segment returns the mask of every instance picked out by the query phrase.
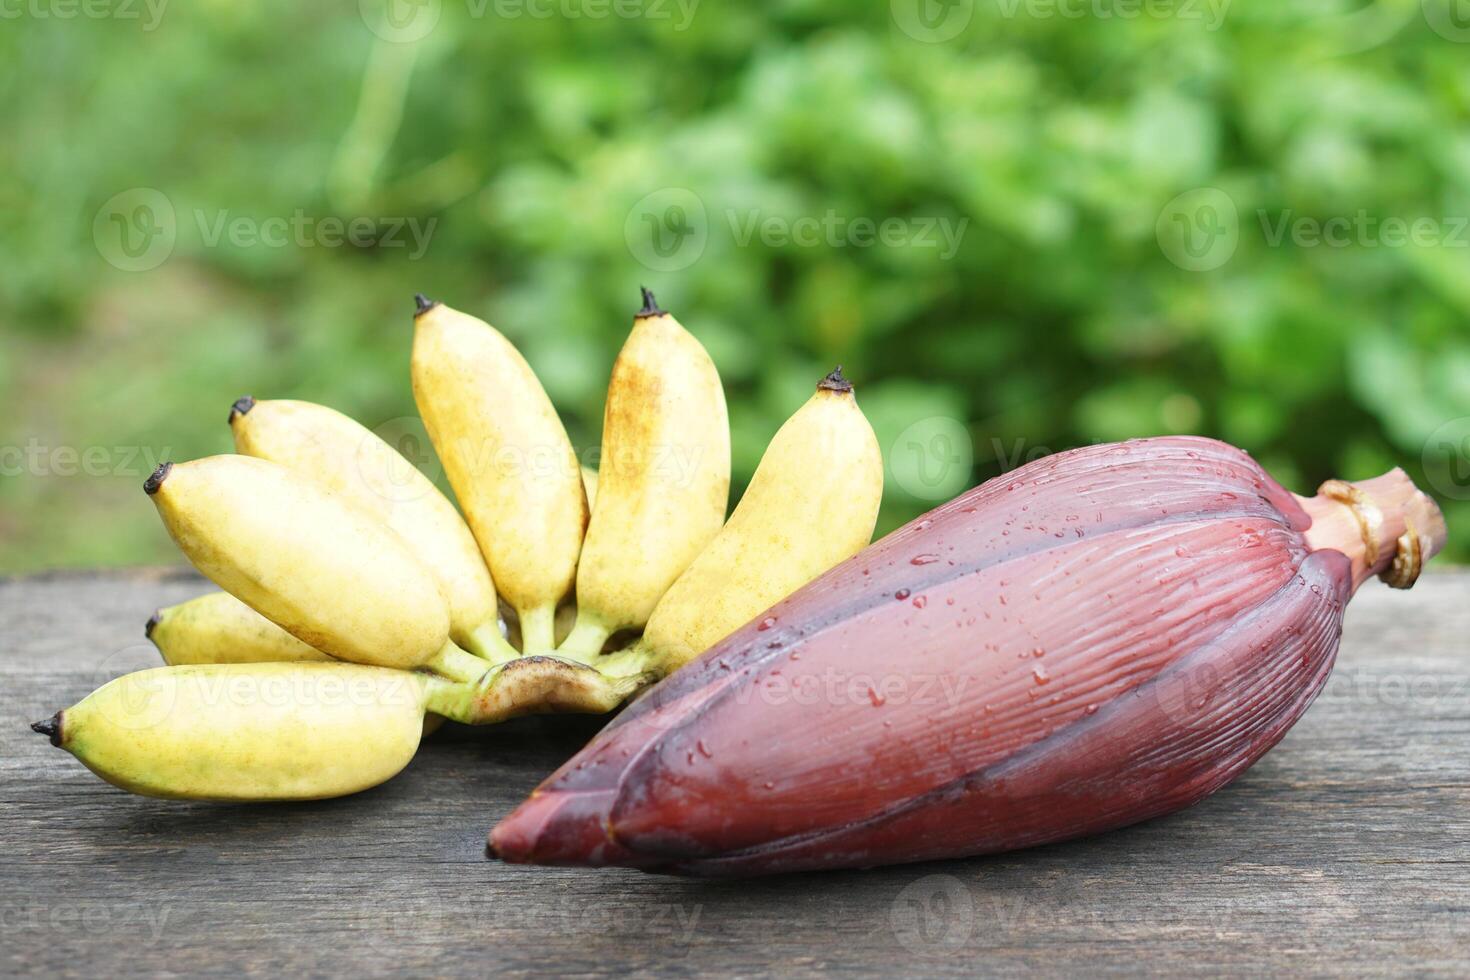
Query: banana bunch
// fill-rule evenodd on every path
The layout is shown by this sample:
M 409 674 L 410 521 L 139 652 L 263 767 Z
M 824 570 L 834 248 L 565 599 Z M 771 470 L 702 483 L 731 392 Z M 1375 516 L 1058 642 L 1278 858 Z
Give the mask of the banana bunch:
M 883 465 L 876 438 L 838 367 L 779 429 L 729 520 L 730 436 L 723 386 L 703 346 L 646 291 L 613 368 L 605 408 L 600 471 L 582 466 L 555 409 L 526 360 L 502 334 L 480 319 L 417 295 L 410 371 L 415 401 L 459 507 L 393 447 L 356 421 L 329 408 L 303 401 L 238 399 L 228 414 L 236 453 L 161 465 L 143 486 L 171 537 L 194 566 L 223 590 L 156 612 L 145 628 L 167 665 L 120 677 L 34 728 L 105 780 L 131 792 L 166 798 L 222 800 L 312 800 L 358 792 L 391 778 L 412 760 L 422 738 L 445 718 L 480 726 L 535 712 L 608 713 L 870 542 L 881 498 Z

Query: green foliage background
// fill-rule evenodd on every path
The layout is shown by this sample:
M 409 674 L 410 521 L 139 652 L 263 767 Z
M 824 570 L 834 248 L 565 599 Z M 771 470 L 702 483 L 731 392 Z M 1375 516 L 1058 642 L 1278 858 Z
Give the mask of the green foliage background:
M 946 494 L 1048 449 L 1183 430 L 1220 436 L 1251 451 L 1286 484 L 1303 492 L 1330 475 L 1359 479 L 1400 463 L 1446 504 L 1451 527 L 1470 528 L 1470 232 L 1454 229 L 1470 211 L 1470 47 L 1436 31 L 1420 0 L 1229 2 L 1124 17 L 1122 0 L 1073 0 L 1070 17 L 1028 0 L 923 0 L 928 15 L 969 17 L 956 38 L 928 44 L 899 29 L 906 1 L 782 0 L 756 4 L 653 0 L 560 0 L 541 18 L 512 3 L 430 0 L 439 21 L 411 44 L 379 38 L 374 3 L 169 4 L 158 18 L 58 16 L 61 0 L 38 0 L 0 30 L 5 139 L 0 140 L 0 446 L 46 448 L 45 472 L 0 477 L 0 571 L 178 560 L 139 489 L 147 457 L 187 458 L 229 448 L 225 412 L 236 395 L 313 398 L 393 430 L 415 413 L 407 377 L 412 292 L 423 291 L 493 321 L 527 353 L 581 446 L 596 446 L 606 376 L 644 283 L 707 344 L 726 379 L 739 484 L 748 478 L 773 430 L 836 361 L 845 364 L 893 465 L 880 532 L 934 505 L 933 479 L 915 480 L 915 465 L 934 464 Z M 428 249 L 209 244 L 196 216 L 260 220 L 296 215 L 436 220 Z M 179 217 L 173 254 L 147 272 L 113 268 L 93 238 L 93 218 L 112 196 L 135 186 L 161 191 Z M 931 246 L 739 240 L 738 225 L 832 214 L 840 218 L 968 221 L 952 257 Z M 1217 188 L 1238 210 L 1238 246 L 1219 268 L 1190 272 L 1168 259 L 1168 202 L 1195 188 Z M 1432 218 L 1449 241 L 1393 247 L 1365 238 L 1343 248 L 1271 240 L 1266 225 L 1290 217 Z M 639 261 L 642 200 L 680 188 L 703 206 L 703 251 L 684 268 L 663 272 Z M 107 475 L 69 475 L 55 447 L 106 447 Z M 944 475 L 963 448 L 934 438 L 962 426 L 973 464 Z M 1451 558 L 1470 558 L 1470 534 L 1451 534 Z

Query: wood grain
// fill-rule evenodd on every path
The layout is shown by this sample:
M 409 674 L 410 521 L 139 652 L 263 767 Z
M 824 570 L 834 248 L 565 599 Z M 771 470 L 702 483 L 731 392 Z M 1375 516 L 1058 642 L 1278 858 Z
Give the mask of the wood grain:
M 127 670 L 159 663 L 141 628 L 151 610 L 208 590 L 191 574 L 165 570 L 48 576 L 0 581 L 0 676 L 8 709 L 0 737 L 4 891 L 0 901 L 0 963 L 5 974 L 385 973 L 720 973 L 1005 974 L 1261 973 L 1470 975 L 1470 572 L 1431 573 L 1407 594 L 1368 585 L 1350 608 L 1338 669 L 1323 696 L 1280 746 L 1236 783 L 1190 811 L 1101 837 L 988 859 L 742 882 L 688 882 L 625 871 L 587 872 L 507 867 L 483 858 L 485 831 L 598 728 L 596 719 L 527 719 L 489 730 L 448 729 L 429 742 L 406 773 L 379 789 L 347 799 L 306 805 L 229 806 L 151 801 L 111 789 L 25 727 Z

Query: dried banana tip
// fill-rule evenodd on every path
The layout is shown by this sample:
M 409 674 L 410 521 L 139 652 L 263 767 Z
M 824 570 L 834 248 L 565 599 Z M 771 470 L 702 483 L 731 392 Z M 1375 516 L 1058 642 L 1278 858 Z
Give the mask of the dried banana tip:
M 645 287 L 640 286 L 642 305 L 635 315 L 635 319 L 663 315 L 667 315 L 667 311 L 660 308 L 652 291 Z
M 415 308 L 415 317 L 423 314 L 438 305 L 438 301 L 430 299 L 423 293 L 414 293 Z
M 816 387 L 820 390 L 825 390 L 843 393 L 850 393 L 853 389 L 851 382 L 843 376 L 842 365 L 837 365 L 835 369 L 822 379 Z
M 50 718 L 43 721 L 33 723 L 29 726 L 34 732 L 48 736 L 52 745 L 57 747 L 61 747 L 63 718 L 62 712 L 58 712 Z
M 173 462 L 162 462 L 147 479 L 144 484 L 145 493 L 151 496 L 157 493 L 173 468 Z
M 247 394 L 240 397 L 232 404 L 227 421 L 232 426 L 239 417 L 247 414 L 255 407 L 256 401 L 253 397 Z

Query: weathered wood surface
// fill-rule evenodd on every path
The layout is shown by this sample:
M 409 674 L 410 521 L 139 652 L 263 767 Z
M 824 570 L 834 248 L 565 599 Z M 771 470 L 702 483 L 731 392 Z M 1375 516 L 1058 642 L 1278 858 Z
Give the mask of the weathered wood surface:
M 329 803 L 247 807 L 164 802 L 129 796 L 102 783 L 26 727 L 127 669 L 158 664 L 141 628 L 151 609 L 206 591 L 203 582 L 181 571 L 58 575 L 0 582 L 0 628 L 6 724 L 0 730 L 4 881 L 0 904 L 0 973 L 86 975 L 267 972 L 292 974 L 649 973 L 739 972 L 921 974 L 1293 972 L 1470 976 L 1470 572 L 1430 574 L 1410 593 L 1369 586 L 1350 609 L 1339 665 L 1328 690 L 1286 740 L 1238 782 L 1190 811 L 1097 838 L 994 858 L 747 882 L 689 882 L 624 871 L 587 872 L 508 867 L 483 858 L 485 830 L 598 727 L 588 719 L 530 719 L 495 729 L 447 731 L 434 738 L 405 773 L 377 790 Z

